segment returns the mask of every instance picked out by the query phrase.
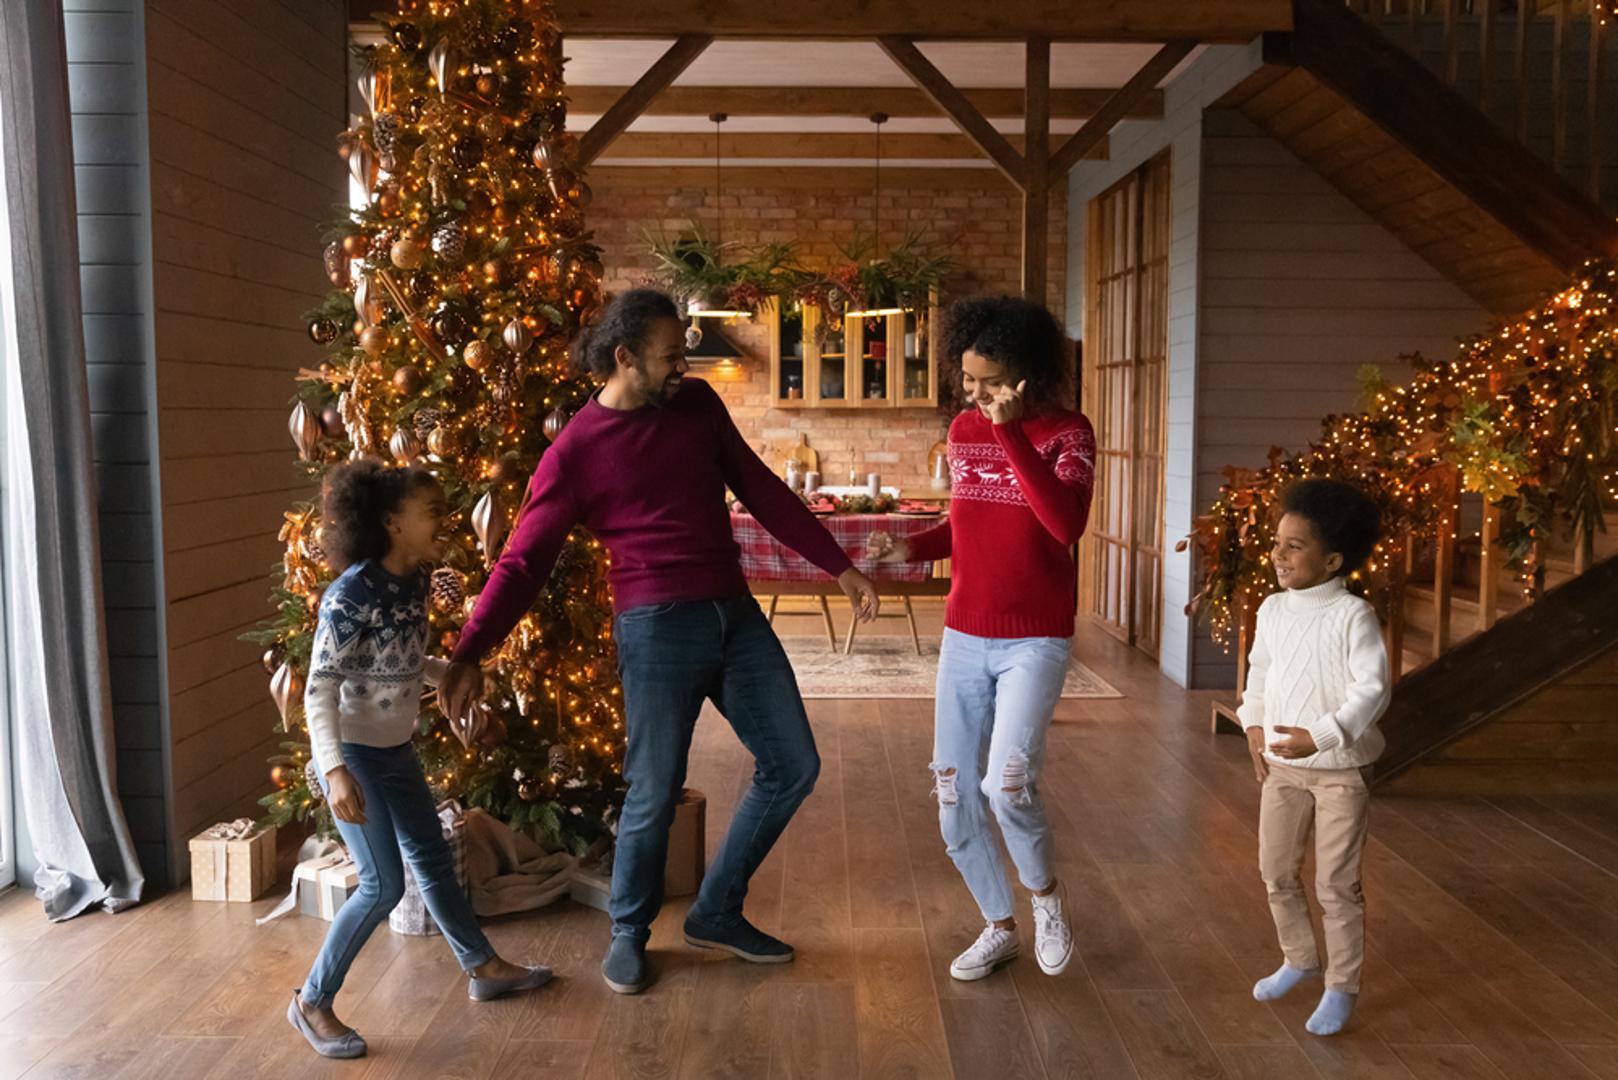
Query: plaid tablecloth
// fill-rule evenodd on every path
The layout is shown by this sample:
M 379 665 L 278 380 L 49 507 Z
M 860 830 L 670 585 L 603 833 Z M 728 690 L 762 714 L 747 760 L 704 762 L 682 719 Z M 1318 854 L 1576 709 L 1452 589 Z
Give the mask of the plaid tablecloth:
M 863 573 L 877 581 L 920 582 L 932 579 L 933 568 L 930 562 L 889 563 L 875 564 L 863 558 L 871 534 L 884 531 L 899 537 L 921 532 L 941 523 L 944 515 L 922 516 L 891 514 L 848 514 L 821 517 L 820 521 Z M 779 542 L 751 514 L 733 513 L 731 519 L 734 536 L 741 549 L 741 564 L 746 577 L 753 581 L 813 582 L 830 580 L 825 573 Z

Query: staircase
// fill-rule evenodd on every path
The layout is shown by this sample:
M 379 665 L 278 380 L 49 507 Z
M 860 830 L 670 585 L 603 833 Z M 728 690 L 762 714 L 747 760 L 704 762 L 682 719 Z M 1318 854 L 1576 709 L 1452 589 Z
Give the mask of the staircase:
M 1218 104 L 1239 109 L 1490 311 L 1512 316 L 1536 304 L 1590 257 L 1618 254 L 1618 22 L 1607 28 L 1586 0 L 1294 0 L 1294 31 L 1264 36 L 1264 66 Z M 1384 628 L 1396 692 L 1382 725 L 1389 747 L 1372 772 L 1376 783 L 1404 791 L 1521 792 L 1556 787 L 1618 791 L 1618 509 L 1610 509 L 1591 535 L 1549 537 L 1533 554 L 1534 575 L 1526 583 L 1505 572 L 1498 548 L 1499 510 L 1463 493 L 1455 475 L 1450 476 L 1447 512 L 1434 541 L 1406 537 Z M 1214 708 L 1215 730 L 1228 729 L 1235 710 L 1223 702 Z M 1243 680 L 1250 624 L 1238 643 Z
M 1585 165 L 1587 146 L 1599 163 L 1614 147 L 1598 136 L 1614 125 L 1602 121 L 1601 102 L 1618 94 L 1618 63 L 1598 63 L 1609 47 L 1598 46 L 1594 97 L 1570 74 L 1577 64 L 1588 78 L 1589 62 L 1577 46 L 1603 33 L 1570 17 L 1535 14 L 1525 20 L 1527 47 L 1510 53 L 1490 20 L 1490 77 L 1482 81 L 1480 53 L 1468 62 L 1465 43 L 1483 41 L 1483 5 L 1501 0 L 1476 0 L 1478 15 L 1470 15 L 1461 0 L 1294 0 L 1294 30 L 1263 38 L 1264 65 L 1219 103 L 1238 108 L 1490 311 L 1507 315 L 1525 309 L 1590 256 L 1618 253 L 1618 223 L 1589 193 L 1612 192 L 1618 177 Z M 1568 103 L 1579 93 L 1587 105 L 1582 128 Z M 1549 59 L 1555 77 L 1540 78 L 1540 68 Z

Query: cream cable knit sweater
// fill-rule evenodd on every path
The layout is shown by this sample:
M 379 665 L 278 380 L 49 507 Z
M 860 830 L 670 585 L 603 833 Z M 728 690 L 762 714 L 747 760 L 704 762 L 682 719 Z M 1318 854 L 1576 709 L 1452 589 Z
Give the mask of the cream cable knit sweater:
M 1274 739 L 1277 725 L 1308 729 L 1319 752 L 1301 759 L 1266 758 L 1296 767 L 1325 769 L 1356 768 L 1376 760 L 1385 744 L 1376 724 L 1392 696 L 1388 665 L 1377 617 L 1370 603 L 1349 593 L 1342 578 L 1336 578 L 1308 589 L 1286 591 L 1268 596 L 1259 609 L 1244 696 L 1238 714 L 1245 729 L 1263 725 L 1267 743 Z

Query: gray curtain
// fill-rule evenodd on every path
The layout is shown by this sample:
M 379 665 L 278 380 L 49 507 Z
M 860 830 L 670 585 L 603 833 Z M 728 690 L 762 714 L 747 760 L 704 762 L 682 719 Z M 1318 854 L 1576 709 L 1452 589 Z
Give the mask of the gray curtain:
M 144 881 L 116 793 L 113 732 L 97 544 L 98 528 L 82 324 L 68 83 L 61 0 L 3 0 L 0 4 L 0 165 L 3 169 L 8 259 L 0 259 L 0 344 L 6 372 L 4 554 L 20 802 L 39 864 L 34 881 L 49 918 L 65 920 L 98 904 L 115 911 L 139 901 Z

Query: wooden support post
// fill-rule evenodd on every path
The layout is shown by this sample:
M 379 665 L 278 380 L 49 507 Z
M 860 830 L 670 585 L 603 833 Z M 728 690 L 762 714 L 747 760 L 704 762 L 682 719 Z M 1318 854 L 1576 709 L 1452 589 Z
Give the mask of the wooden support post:
M 1405 618 L 1405 583 L 1408 571 L 1408 559 L 1413 547 L 1413 536 L 1407 531 L 1403 540 L 1403 550 L 1396 553 L 1390 561 L 1389 572 L 1389 597 L 1388 610 L 1389 618 L 1386 633 L 1386 642 L 1391 682 L 1397 682 L 1402 675 L 1403 663 Z
M 877 39 L 879 46 L 912 80 L 979 148 L 1020 190 L 1027 187 L 1027 165 L 1024 157 L 920 51 L 907 37 L 883 36 Z
M 1027 179 L 1023 192 L 1022 289 L 1026 298 L 1042 305 L 1047 301 L 1049 246 L 1048 240 L 1050 172 L 1049 159 L 1050 40 L 1032 35 L 1026 43 L 1025 114 L 1024 155 Z
M 1446 83 L 1453 87 L 1458 78 L 1457 17 L 1458 0 L 1443 0 L 1443 22 L 1442 41 L 1444 78 Z
M 834 653 L 838 651 L 838 643 L 835 626 L 826 595 L 822 594 L 818 597 L 820 608 L 831 649 Z
M 1492 119 L 1493 113 L 1494 42 L 1495 34 L 1495 0 L 1485 0 L 1481 5 L 1479 38 L 1480 50 L 1478 81 L 1478 108 Z
M 642 113 L 653 98 L 672 83 L 706 48 L 713 39 L 712 34 L 684 34 L 602 115 L 579 140 L 578 159 L 581 166 L 587 167 Z
M 1599 120 L 1599 104 L 1601 85 L 1601 19 L 1593 10 L 1589 18 L 1586 133 L 1587 191 L 1593 203 L 1601 204 L 1601 172 L 1606 142 L 1602 137 L 1603 132 Z
M 1531 21 L 1536 3 L 1521 0 L 1517 5 L 1516 47 L 1514 61 L 1514 83 L 1515 129 L 1518 142 L 1526 144 L 1528 137 L 1528 98 L 1530 87 L 1528 75 L 1528 58 Z
M 1478 631 L 1484 631 L 1493 626 L 1498 618 L 1498 599 L 1501 564 L 1497 548 L 1500 529 L 1501 513 L 1499 506 L 1491 502 L 1485 502 L 1481 537 L 1482 542 L 1480 572 Z
M 1445 475 L 1437 495 L 1442 500 L 1435 545 L 1433 596 L 1434 607 L 1433 659 L 1447 653 L 1452 637 L 1452 624 L 1457 490 L 1449 475 Z
M 1553 44 L 1551 82 L 1553 113 L 1552 163 L 1559 174 L 1563 171 L 1567 155 L 1569 78 L 1567 56 L 1568 0 L 1553 0 Z

